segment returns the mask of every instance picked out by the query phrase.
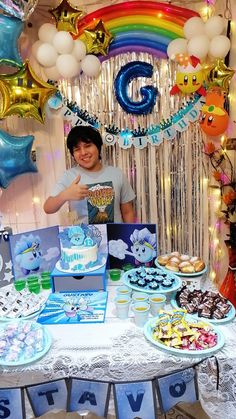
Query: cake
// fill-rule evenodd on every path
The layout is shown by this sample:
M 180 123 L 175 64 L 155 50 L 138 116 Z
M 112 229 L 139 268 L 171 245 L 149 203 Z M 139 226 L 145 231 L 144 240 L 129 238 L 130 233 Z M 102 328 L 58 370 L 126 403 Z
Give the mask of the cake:
M 82 225 L 72 226 L 64 229 L 63 232 L 59 233 L 59 236 L 61 244 L 61 257 L 59 261 L 59 269 L 70 272 L 70 271 L 75 272 L 88 269 L 92 267 L 96 264 L 98 257 L 98 249 L 102 239 L 100 230 L 96 227 L 91 225 L 80 224 Z

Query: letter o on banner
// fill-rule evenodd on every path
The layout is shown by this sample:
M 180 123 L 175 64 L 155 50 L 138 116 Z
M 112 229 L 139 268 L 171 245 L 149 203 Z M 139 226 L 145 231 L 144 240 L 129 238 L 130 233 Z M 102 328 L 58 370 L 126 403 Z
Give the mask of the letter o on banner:
M 129 96 L 128 91 L 129 84 L 134 78 L 141 77 L 152 77 L 153 71 L 153 66 L 149 63 L 138 61 L 133 61 L 121 67 L 116 77 L 114 84 L 115 92 L 117 100 L 122 108 L 128 113 L 133 114 L 139 115 L 151 113 L 156 101 L 156 97 L 158 92 L 155 87 L 150 85 L 140 88 L 140 92 L 143 100 L 137 102 L 133 101 Z

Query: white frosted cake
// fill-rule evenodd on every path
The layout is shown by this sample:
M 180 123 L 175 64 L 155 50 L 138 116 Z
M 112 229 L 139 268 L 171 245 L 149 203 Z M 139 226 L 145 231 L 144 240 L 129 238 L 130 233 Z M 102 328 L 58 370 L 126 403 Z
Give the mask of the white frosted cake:
M 84 270 L 90 268 L 96 264 L 98 257 L 98 248 L 102 238 L 98 227 L 82 224 L 78 226 L 72 226 L 65 229 L 59 235 L 61 243 L 61 257 L 59 262 L 59 266 L 63 271 L 74 272 Z

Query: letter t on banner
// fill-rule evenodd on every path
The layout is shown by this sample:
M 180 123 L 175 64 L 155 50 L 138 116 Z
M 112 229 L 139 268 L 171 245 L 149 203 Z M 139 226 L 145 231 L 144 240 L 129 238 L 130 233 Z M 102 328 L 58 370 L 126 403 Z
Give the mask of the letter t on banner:
M 25 419 L 25 409 L 24 402 L 23 389 L 17 388 L 12 389 L 10 388 L 5 388 L 1 389 L 0 390 L 0 418 L 5 419 Z
M 26 387 L 27 394 L 30 401 L 33 412 L 36 417 L 43 415 L 43 414 L 52 410 L 66 410 L 67 406 L 67 399 L 68 395 L 67 386 L 65 380 L 61 379 L 62 380 L 53 381 L 46 383 L 37 384 L 35 385 Z
M 136 418 L 149 419 L 157 419 L 157 409 L 156 409 L 154 392 L 153 383 L 152 381 L 141 381 L 139 382 L 134 382 L 118 383 L 114 384 L 114 391 L 116 411 L 116 415 L 118 419 L 132 419 Z
M 67 411 L 72 412 L 76 411 L 77 412 L 83 414 L 82 412 L 87 411 L 93 412 L 99 416 L 107 416 L 110 392 L 110 384 L 106 382 L 95 381 L 85 380 L 81 380 L 76 378 L 72 378 L 70 384 L 69 400 L 68 407 Z

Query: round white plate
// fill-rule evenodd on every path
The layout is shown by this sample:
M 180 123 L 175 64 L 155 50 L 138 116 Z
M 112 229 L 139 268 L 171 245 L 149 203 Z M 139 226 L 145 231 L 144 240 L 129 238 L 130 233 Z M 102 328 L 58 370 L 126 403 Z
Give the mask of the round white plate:
M 207 270 L 208 269 L 207 266 L 202 270 L 203 271 L 191 273 L 173 272 L 176 275 L 181 277 L 185 277 L 188 278 L 202 276 Z M 171 273 L 172 271 L 166 268 L 158 263 L 157 259 L 155 259 L 155 264 L 158 268 L 162 268 L 165 272 Z
M 155 293 L 161 293 L 165 294 L 170 293 L 177 290 L 182 287 L 182 281 L 180 278 L 169 272 L 164 271 L 165 274 L 167 274 L 167 278 L 171 277 L 175 279 L 175 282 L 171 285 L 173 286 L 166 288 L 168 287 L 159 286 L 159 288 L 155 290 L 151 290 L 145 287 L 141 287 L 137 285 L 131 284 L 128 275 L 134 273 L 138 269 L 131 269 L 123 274 L 121 278 L 123 280 L 124 284 L 133 289 L 137 291 L 139 291 L 152 294 Z M 160 268 L 162 271 L 164 270 Z
M 205 321 L 209 321 L 213 324 L 219 324 L 219 325 L 230 322 L 230 321 L 234 320 L 236 312 L 234 307 L 228 300 L 227 302 L 231 307 L 230 311 L 227 314 L 223 319 L 208 319 L 204 317 L 202 317 L 197 314 L 192 314 L 191 312 L 191 316 L 198 320 Z M 178 306 L 178 305 L 175 298 L 174 298 L 172 299 L 171 300 L 171 304 L 175 309 L 179 309 L 182 307 Z
M 43 350 L 36 353 L 31 357 L 26 359 L 25 359 L 23 355 L 19 360 L 15 361 L 6 361 L 0 358 L 0 365 L 5 366 L 18 366 L 28 364 L 36 361 L 42 357 L 47 353 L 50 348 L 52 343 L 52 339 L 51 335 L 46 327 L 37 323 L 34 323 L 36 324 L 38 329 L 42 328 L 44 332 L 44 346 Z M 3 324 L 2 324 L 0 328 L 0 331 L 5 328 Z
M 62 269 L 60 265 L 60 260 L 55 264 L 56 269 L 62 272 L 71 274 L 76 275 L 80 274 L 81 273 L 85 273 L 94 271 L 99 269 L 103 266 L 105 265 L 107 260 L 105 256 L 102 256 L 101 259 L 100 258 L 97 264 L 89 268 L 82 269 L 77 271 L 69 270 Z
M 156 325 L 157 320 L 158 322 L 158 316 L 149 320 L 144 326 L 144 332 L 145 336 L 149 341 L 160 349 L 164 351 L 168 352 L 174 355 L 180 356 L 197 357 L 208 357 L 220 350 L 223 346 L 225 342 L 224 337 L 221 331 L 219 330 L 209 322 L 203 322 L 212 327 L 217 335 L 217 343 L 214 347 L 200 350 L 190 350 L 174 348 L 168 347 L 153 338 L 153 329 Z M 187 315 L 186 320 L 192 323 L 196 322 L 196 320 L 193 316 Z

